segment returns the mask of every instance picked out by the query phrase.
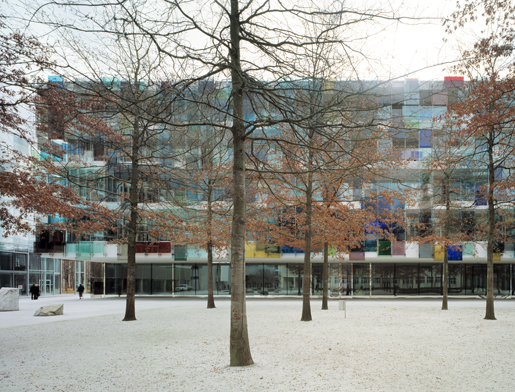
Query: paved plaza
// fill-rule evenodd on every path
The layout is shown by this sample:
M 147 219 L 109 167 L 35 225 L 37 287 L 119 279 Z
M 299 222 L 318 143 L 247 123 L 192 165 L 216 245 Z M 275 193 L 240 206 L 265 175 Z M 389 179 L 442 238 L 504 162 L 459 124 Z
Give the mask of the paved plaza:
M 94 298 L 62 295 L 32 301 L 28 298 L 20 299 L 20 312 L 0 312 L 0 391 L 14 391 L 240 391 L 515 391 L 513 364 L 515 357 L 515 300 L 496 300 L 496 321 L 483 321 L 485 300 L 473 299 L 450 300 L 450 311 L 440 311 L 440 299 L 352 299 L 347 301 L 347 312 L 338 309 L 338 301 L 330 301 L 330 310 L 320 311 L 321 299 L 312 300 L 313 322 L 299 322 L 303 303 L 300 299 L 276 299 L 252 298 L 247 301 L 249 336 L 255 365 L 242 368 L 229 368 L 229 320 L 230 302 L 228 298 L 217 298 L 217 309 L 206 309 L 206 298 L 136 298 L 137 321 L 122 322 L 125 309 L 125 297 Z M 35 310 L 42 305 L 64 303 L 64 316 L 33 317 Z

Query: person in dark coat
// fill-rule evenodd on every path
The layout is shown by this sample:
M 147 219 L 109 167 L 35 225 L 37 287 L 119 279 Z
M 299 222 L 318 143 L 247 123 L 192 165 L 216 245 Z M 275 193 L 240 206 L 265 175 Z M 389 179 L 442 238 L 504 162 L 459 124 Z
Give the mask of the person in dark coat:
M 82 299 L 82 296 L 85 289 L 83 285 L 81 284 L 80 284 L 77 290 L 79 294 L 79 298 Z
M 36 298 L 36 296 L 37 288 L 35 284 L 32 284 L 32 285 L 29 290 L 29 291 L 31 295 L 31 300 L 37 299 Z
M 39 285 L 35 284 L 34 287 L 35 285 L 35 292 L 34 299 L 37 300 L 40 295 L 41 292 L 40 289 Z

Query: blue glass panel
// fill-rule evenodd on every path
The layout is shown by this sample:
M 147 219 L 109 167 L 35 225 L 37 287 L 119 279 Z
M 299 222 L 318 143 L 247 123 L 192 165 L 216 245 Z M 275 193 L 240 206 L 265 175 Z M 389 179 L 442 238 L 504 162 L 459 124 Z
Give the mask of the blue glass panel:
M 382 233 L 383 230 L 388 231 L 389 231 L 389 228 L 387 224 L 378 220 L 376 220 L 365 225 L 365 234 L 377 234 Z
M 430 130 L 420 130 L 420 148 L 431 148 L 432 146 L 432 131 Z
M 305 252 L 301 249 L 285 245 L 281 247 L 281 253 L 299 253 L 303 254 Z
M 474 196 L 475 202 L 474 200 L 474 205 L 479 206 L 486 206 L 487 204 L 486 191 L 483 189 L 476 189 L 475 192 Z
M 420 118 L 420 120 L 431 120 L 432 118 L 432 112 L 431 107 L 421 107 L 419 112 Z
M 59 76 L 48 76 L 48 81 L 52 83 L 57 83 L 62 84 L 63 82 L 63 78 Z
M 463 260 L 463 247 L 461 246 L 449 246 L 448 251 L 448 260 L 451 261 L 456 261 Z
M 495 180 L 499 181 L 502 180 L 503 169 L 501 168 L 495 168 L 494 170 L 494 174 Z

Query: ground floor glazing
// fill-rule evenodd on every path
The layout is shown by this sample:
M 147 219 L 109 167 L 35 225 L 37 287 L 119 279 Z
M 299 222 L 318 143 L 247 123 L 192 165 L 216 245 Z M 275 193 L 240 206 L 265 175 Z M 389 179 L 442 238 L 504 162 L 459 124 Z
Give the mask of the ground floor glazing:
M 330 296 L 348 295 L 361 296 L 397 296 L 442 295 L 442 263 L 330 263 L 328 274 L 328 287 Z M 136 293 L 146 295 L 208 295 L 208 268 L 206 264 L 179 264 L 144 264 L 136 265 Z M 303 265 L 298 263 L 285 263 L 279 264 L 267 263 L 259 264 L 246 264 L 246 292 L 248 296 L 271 295 L 302 295 L 303 273 Z M 486 295 L 486 264 L 462 264 L 449 264 L 448 285 L 448 295 Z M 125 294 L 127 285 L 127 264 L 105 263 L 105 294 Z M 515 284 L 515 264 L 495 264 L 494 269 L 494 294 L 503 296 L 512 295 Z M 229 295 L 231 286 L 230 264 L 213 264 L 213 286 L 215 295 Z M 310 288 L 312 295 L 322 295 L 323 264 L 312 263 L 311 270 Z

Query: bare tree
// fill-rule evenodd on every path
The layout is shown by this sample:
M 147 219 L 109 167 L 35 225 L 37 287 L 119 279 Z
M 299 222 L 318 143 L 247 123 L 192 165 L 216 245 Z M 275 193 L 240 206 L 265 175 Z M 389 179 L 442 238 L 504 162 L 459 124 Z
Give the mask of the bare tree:
M 357 36 L 358 26 L 371 26 L 378 21 L 393 22 L 400 20 L 394 12 L 368 8 L 362 9 L 346 8 L 344 4 L 319 5 L 312 2 L 301 6 L 288 2 L 256 2 L 241 3 L 236 0 L 221 2 L 166 0 L 154 3 L 116 0 L 108 5 L 117 9 L 112 19 L 132 27 L 122 35 L 142 35 L 150 39 L 159 55 L 167 58 L 175 69 L 183 72 L 177 85 L 188 85 L 196 81 L 213 77 L 230 80 L 228 104 L 216 109 L 230 116 L 231 121 L 224 127 L 232 136 L 233 162 L 233 213 L 231 241 L 231 330 L 230 349 L 232 366 L 245 366 L 253 363 L 248 338 L 245 295 L 245 269 L 246 185 L 245 142 L 260 132 L 284 124 L 296 124 L 308 130 L 313 114 L 295 113 L 294 96 L 285 93 L 284 80 L 301 79 L 305 74 L 302 48 L 316 47 L 323 41 L 331 42 L 336 39 L 323 33 L 335 29 L 347 32 L 344 37 L 337 38 L 348 54 L 354 52 L 360 57 L 361 45 L 372 32 L 364 30 L 363 36 Z M 91 11 L 106 4 L 102 1 L 80 2 L 82 12 L 89 5 Z M 97 23 L 90 29 L 117 34 L 107 23 Z M 302 26 L 306 22 L 320 26 L 319 35 L 314 36 Z M 339 20 L 338 25 L 325 25 L 328 16 Z M 252 116 L 245 112 L 246 96 L 252 109 Z M 46 8 L 60 3 L 49 2 Z M 95 20 L 89 13 L 88 20 Z

